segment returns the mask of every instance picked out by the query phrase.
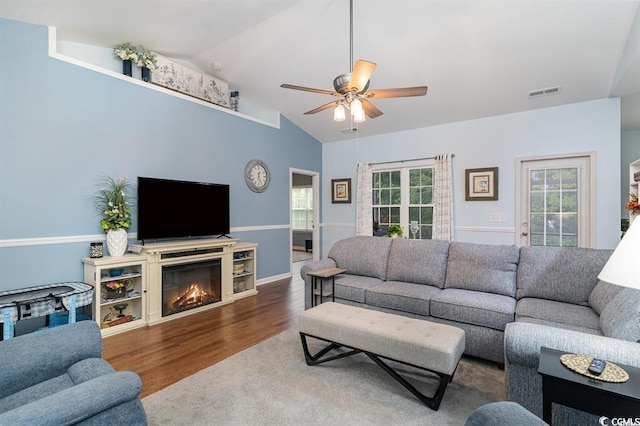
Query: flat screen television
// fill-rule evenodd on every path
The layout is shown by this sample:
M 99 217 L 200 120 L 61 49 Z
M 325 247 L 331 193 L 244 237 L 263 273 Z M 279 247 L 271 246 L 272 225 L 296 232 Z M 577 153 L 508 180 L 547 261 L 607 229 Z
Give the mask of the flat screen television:
M 164 179 L 145 177 L 138 177 L 137 200 L 137 238 L 143 241 L 224 235 L 230 233 L 229 192 L 229 185 Z

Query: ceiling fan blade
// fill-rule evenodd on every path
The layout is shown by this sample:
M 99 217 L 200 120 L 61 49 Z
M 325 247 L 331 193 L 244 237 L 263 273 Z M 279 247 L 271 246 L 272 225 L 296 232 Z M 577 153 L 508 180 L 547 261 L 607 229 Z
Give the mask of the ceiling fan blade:
M 368 117 L 373 119 L 380 116 L 384 113 L 383 112 L 377 108 L 377 107 L 367 100 L 366 99 L 362 99 L 361 101 L 363 109 L 365 113 Z
M 372 75 L 376 67 L 376 64 L 372 62 L 362 60 L 358 60 L 355 64 L 352 73 L 348 86 L 351 91 L 355 93 L 359 93 L 365 90 Z
M 281 86 L 279 87 L 290 89 L 310 92 L 335 96 L 342 96 L 342 95 L 336 92 L 327 90 L 319 89 L 312 88 L 294 85 L 288 84 L 281 84 Z
M 321 111 L 328 109 L 336 105 L 340 102 L 340 100 L 336 100 L 328 103 L 304 113 L 305 115 L 314 114 Z
M 396 88 L 386 89 L 381 89 L 371 90 L 362 95 L 367 98 L 377 99 L 388 98 L 407 97 L 416 96 L 422 96 L 426 95 L 427 91 L 427 86 L 419 86 L 415 87 Z

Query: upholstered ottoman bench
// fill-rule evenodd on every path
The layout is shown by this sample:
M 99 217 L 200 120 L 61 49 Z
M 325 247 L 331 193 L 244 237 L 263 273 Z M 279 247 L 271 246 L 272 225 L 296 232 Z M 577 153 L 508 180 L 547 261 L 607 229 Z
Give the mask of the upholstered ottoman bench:
M 314 365 L 360 353 L 364 353 L 430 408 L 434 410 L 438 410 L 448 384 L 452 379 L 465 347 L 465 335 L 463 330 L 455 327 L 351 306 L 332 302 L 327 302 L 301 313 L 299 317 L 299 330 L 307 365 Z M 429 397 L 423 394 L 386 363 L 382 358 L 436 373 L 439 378 L 439 384 L 433 395 Z M 325 341 L 330 344 L 313 355 L 309 350 L 307 336 Z M 350 349 L 333 355 L 328 352 L 342 347 Z

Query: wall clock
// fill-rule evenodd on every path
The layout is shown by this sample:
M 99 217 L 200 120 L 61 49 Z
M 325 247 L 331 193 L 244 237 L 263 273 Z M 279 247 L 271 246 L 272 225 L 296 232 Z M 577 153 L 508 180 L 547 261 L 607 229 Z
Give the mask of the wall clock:
M 245 168 L 245 181 L 248 187 L 253 191 L 259 193 L 264 192 L 268 187 L 270 180 L 270 171 L 266 164 L 260 160 L 255 160 L 255 159 L 248 162 Z

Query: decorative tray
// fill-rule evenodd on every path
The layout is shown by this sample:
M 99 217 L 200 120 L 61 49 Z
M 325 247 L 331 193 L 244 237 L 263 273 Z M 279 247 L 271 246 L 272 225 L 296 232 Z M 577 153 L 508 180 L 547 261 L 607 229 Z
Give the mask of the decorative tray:
M 607 361 L 605 368 L 599 376 L 594 375 L 587 370 L 594 357 L 584 355 L 568 354 L 563 354 L 560 358 L 562 364 L 573 371 L 580 374 L 593 379 L 607 382 L 618 383 L 626 382 L 629 378 L 628 373 L 623 369 L 615 364 Z

